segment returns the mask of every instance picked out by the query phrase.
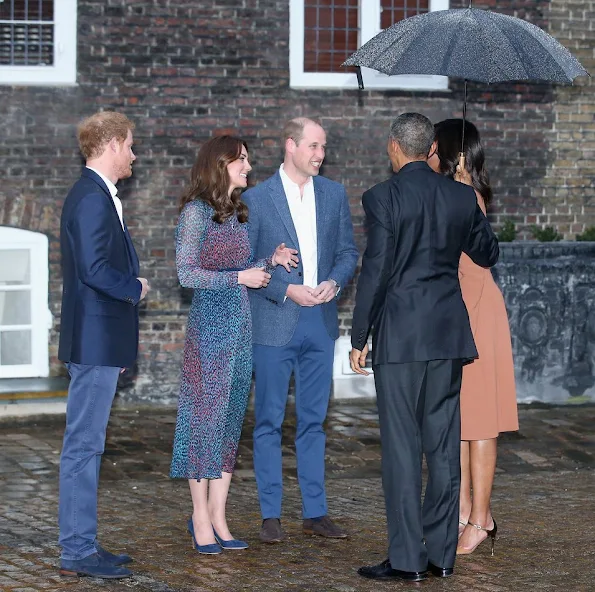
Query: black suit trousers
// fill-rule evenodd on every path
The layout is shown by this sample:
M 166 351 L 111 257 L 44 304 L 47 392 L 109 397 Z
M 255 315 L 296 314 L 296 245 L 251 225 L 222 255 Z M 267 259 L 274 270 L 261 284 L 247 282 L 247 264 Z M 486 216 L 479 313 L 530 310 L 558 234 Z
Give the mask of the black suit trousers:
M 454 567 L 458 537 L 460 474 L 460 412 L 459 399 L 462 371 L 462 360 L 433 360 L 431 361 L 375 365 L 374 370 L 380 424 L 382 451 L 382 476 L 388 526 L 389 546 L 389 558 L 393 568 L 408 571 L 424 571 L 429 560 L 438 567 Z M 422 453 L 427 458 L 428 478 L 422 507 Z

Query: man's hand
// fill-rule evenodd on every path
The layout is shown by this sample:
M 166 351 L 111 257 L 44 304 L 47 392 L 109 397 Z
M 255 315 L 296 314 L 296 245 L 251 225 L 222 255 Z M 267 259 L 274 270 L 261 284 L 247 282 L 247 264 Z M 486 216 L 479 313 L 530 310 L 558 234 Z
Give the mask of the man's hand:
M 325 301 L 314 295 L 315 289 L 301 284 L 289 284 L 286 293 L 287 297 L 300 306 L 312 307 L 323 303 Z
M 141 284 L 142 287 L 141 292 L 140 299 L 138 300 L 142 301 L 150 290 L 150 287 L 147 279 L 138 277 L 137 279 Z
M 318 285 L 314 290 L 313 295 L 321 300 L 326 303 L 334 299 L 338 291 L 338 288 L 335 283 L 334 283 L 329 280 L 325 280 Z
M 352 371 L 358 374 L 363 375 L 369 375 L 370 373 L 363 369 L 366 364 L 366 359 L 369 349 L 367 343 L 361 351 L 357 349 L 353 348 L 350 353 L 350 364 Z
M 297 256 L 298 252 L 297 250 L 286 247 L 285 243 L 281 243 L 276 249 L 272 258 L 272 262 L 274 266 L 281 265 L 285 268 L 287 272 L 291 272 L 291 267 L 296 268 L 300 259 Z

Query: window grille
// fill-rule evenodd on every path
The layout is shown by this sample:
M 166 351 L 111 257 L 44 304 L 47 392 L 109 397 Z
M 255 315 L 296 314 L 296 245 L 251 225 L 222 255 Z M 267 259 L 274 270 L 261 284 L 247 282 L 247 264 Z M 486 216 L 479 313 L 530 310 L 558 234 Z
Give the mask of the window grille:
M 381 28 L 385 29 L 402 20 L 416 15 L 429 12 L 429 0 L 381 0 Z
M 352 70 L 340 66 L 361 44 L 361 26 L 365 2 L 361 0 L 304 0 L 304 72 L 346 73 Z M 430 11 L 430 0 L 367 0 L 380 2 L 380 27 L 384 29 L 405 18 Z
M 54 13 L 54 0 L 0 0 L 0 66 L 54 66 L 54 36 L 55 32 Z
M 347 72 L 341 65 L 358 47 L 359 23 L 359 0 L 305 0 L 304 11 L 304 72 Z

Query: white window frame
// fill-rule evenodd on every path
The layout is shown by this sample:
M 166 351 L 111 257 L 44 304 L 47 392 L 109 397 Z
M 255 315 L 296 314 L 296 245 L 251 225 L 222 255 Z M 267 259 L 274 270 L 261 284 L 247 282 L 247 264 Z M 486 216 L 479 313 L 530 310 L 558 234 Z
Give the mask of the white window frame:
M 304 0 L 290 0 L 290 41 L 289 46 L 290 86 L 297 89 L 306 89 L 311 88 L 324 89 L 337 88 L 358 89 L 356 73 L 326 72 L 304 72 Z M 363 83 L 366 89 L 388 90 L 393 89 L 420 90 L 443 90 L 448 89 L 448 78 L 443 76 L 421 75 L 407 75 L 389 76 L 367 68 L 362 68 Z M 360 34 L 358 48 L 381 31 L 381 5 L 380 0 L 359 0 L 359 24 Z M 431 12 L 439 10 L 447 10 L 449 6 L 449 0 L 430 0 L 429 7 Z
M 0 366 L 0 378 L 39 377 L 49 377 L 49 330 L 52 324 L 52 316 L 48 306 L 49 271 L 48 258 L 48 239 L 46 235 L 40 233 L 16 228 L 0 226 L 0 256 L 2 250 L 26 249 L 30 250 L 30 284 L 26 285 L 2 286 L 3 291 L 30 289 L 31 293 L 30 304 L 30 325 L 15 326 L 6 326 L 13 330 L 26 329 L 31 329 L 31 364 L 8 365 Z
M 76 85 L 77 37 L 77 0 L 54 0 L 54 60 L 52 66 L 24 66 L 0 65 L 0 85 L 14 85 L 57 86 Z

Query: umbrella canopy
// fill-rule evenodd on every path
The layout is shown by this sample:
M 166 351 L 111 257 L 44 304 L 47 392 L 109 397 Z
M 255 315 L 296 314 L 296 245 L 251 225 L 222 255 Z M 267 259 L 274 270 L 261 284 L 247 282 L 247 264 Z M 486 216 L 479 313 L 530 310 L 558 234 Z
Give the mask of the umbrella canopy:
M 414 74 L 439 75 L 486 83 L 510 81 L 547 81 L 555 83 L 572 83 L 574 77 L 589 74 L 572 54 L 554 38 L 535 25 L 521 19 L 480 9 L 469 8 L 430 12 L 405 19 L 384 30 L 365 44 L 344 62 L 342 66 L 364 66 L 389 75 Z

